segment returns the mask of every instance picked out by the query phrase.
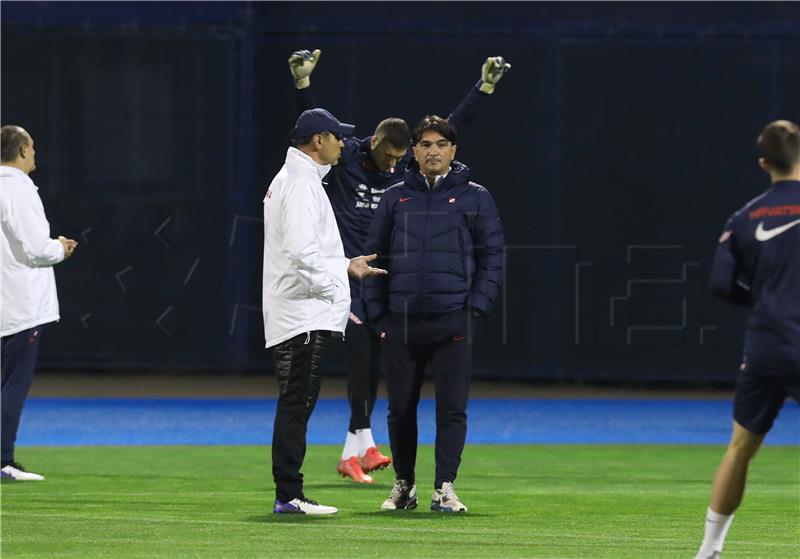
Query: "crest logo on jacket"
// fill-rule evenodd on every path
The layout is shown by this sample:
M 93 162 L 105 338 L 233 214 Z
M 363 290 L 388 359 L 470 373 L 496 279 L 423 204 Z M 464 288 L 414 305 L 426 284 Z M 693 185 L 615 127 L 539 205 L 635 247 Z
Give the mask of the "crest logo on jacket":
M 380 200 L 380 196 L 373 196 L 370 188 L 364 184 L 359 184 L 357 188 L 355 204 L 355 208 L 361 208 L 376 209 Z
M 456 202 L 456 198 L 454 197 L 450 197 L 448 201 L 450 204 L 454 204 Z

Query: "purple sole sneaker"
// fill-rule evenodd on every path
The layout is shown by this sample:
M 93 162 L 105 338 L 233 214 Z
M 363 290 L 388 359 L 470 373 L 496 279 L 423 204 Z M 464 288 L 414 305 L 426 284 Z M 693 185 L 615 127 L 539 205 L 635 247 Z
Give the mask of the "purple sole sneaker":
M 300 508 L 291 502 L 283 502 L 279 500 L 275 500 L 273 511 L 273 513 L 280 514 L 305 514 Z
M 312 500 L 305 497 L 299 497 L 287 502 L 276 500 L 274 505 L 273 512 L 277 514 L 295 514 L 318 515 L 329 515 L 334 514 L 339 511 L 334 507 L 322 505 Z

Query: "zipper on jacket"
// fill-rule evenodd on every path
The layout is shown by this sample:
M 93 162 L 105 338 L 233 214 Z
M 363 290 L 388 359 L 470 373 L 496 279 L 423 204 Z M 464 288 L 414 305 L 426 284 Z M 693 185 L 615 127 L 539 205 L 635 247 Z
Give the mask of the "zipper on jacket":
M 422 255 L 422 267 L 423 277 L 421 283 L 421 311 L 424 315 L 426 313 L 425 292 L 425 281 L 424 276 L 427 266 L 427 246 L 429 222 L 431 199 L 433 195 L 433 189 L 429 188 L 427 192 L 426 203 L 425 223 L 423 236 L 422 239 L 423 246 Z

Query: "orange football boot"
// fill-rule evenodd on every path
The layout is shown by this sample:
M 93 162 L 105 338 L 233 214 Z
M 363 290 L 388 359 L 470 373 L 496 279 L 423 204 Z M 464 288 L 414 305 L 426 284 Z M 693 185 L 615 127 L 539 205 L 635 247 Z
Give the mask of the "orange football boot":
M 354 481 L 360 483 L 371 483 L 374 481 L 372 477 L 365 474 L 360 465 L 357 457 L 354 456 L 347 459 L 340 460 L 337 467 L 337 472 L 344 478 L 349 477 Z
M 373 471 L 387 468 L 391 463 L 392 459 L 380 453 L 377 447 L 370 447 L 361 459 L 361 466 L 364 472 L 368 473 Z

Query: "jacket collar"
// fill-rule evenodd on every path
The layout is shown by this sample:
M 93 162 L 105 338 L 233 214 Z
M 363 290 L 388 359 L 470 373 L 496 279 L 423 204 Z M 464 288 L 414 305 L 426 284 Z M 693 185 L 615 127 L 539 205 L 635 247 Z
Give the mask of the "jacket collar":
M 451 163 L 450 170 L 447 175 L 438 182 L 434 190 L 446 190 L 470 181 L 470 170 L 466 165 L 453 159 Z M 416 160 L 412 159 L 407 166 L 404 177 L 404 183 L 411 188 L 418 190 L 429 191 L 427 182 L 424 176 L 420 173 L 419 166 Z
M 0 168 L 0 177 L 14 178 L 18 178 L 22 180 L 33 188 L 38 191 L 38 188 L 32 180 L 27 174 L 20 170 L 14 167 L 3 165 Z
M 800 181 L 792 180 L 783 180 L 774 182 L 771 186 L 781 188 L 788 187 L 796 187 L 800 186 Z
M 295 147 L 289 147 L 287 153 L 286 162 L 294 161 L 311 167 L 318 175 L 320 179 L 324 178 L 331 169 L 331 165 L 322 165 L 313 160 L 311 157 Z
M 359 152 L 361 153 L 362 161 L 362 167 L 364 171 L 374 173 L 380 173 L 389 175 L 378 170 L 371 156 L 371 136 L 359 141 Z

